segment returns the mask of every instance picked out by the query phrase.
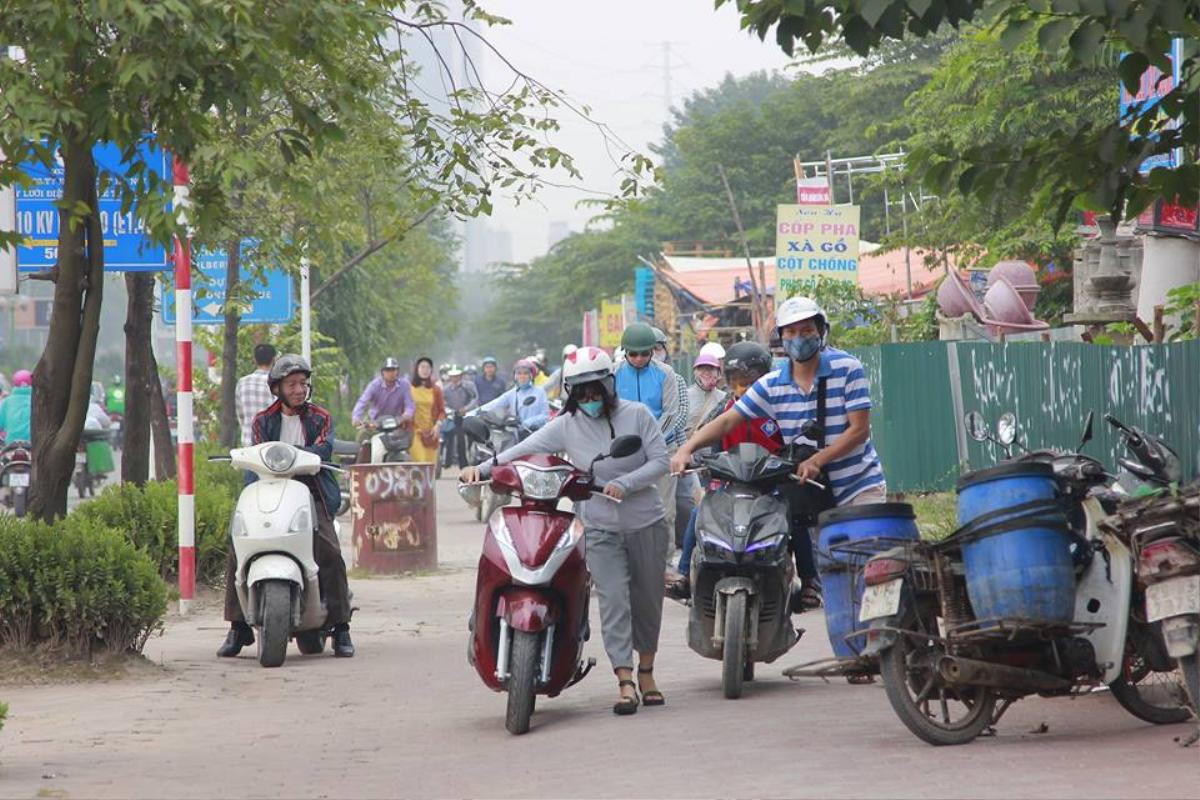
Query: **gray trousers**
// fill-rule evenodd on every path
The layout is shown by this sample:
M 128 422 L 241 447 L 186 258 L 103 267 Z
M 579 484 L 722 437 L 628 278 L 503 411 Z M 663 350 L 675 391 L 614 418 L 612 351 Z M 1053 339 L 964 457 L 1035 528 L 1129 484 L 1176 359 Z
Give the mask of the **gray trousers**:
M 666 522 L 661 520 L 648 527 L 630 531 L 614 531 L 589 528 L 585 530 L 586 561 L 599 599 L 602 639 L 613 669 L 635 667 L 633 652 L 652 653 L 657 651 L 661 624 L 664 589 L 665 554 L 670 535 Z

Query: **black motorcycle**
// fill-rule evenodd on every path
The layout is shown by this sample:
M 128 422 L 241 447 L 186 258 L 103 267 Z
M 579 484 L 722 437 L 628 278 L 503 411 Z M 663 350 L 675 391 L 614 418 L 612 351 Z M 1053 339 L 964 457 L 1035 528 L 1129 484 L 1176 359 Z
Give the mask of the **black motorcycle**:
M 725 698 L 740 698 L 745 680 L 753 680 L 755 662 L 773 662 L 791 648 L 800 638 L 792 624 L 788 606 L 796 570 L 789 547 L 790 513 L 786 493 L 795 486 L 793 474 L 801 458 L 789 451 L 774 455 L 756 444 L 743 443 L 730 451 L 697 458 L 709 488 L 699 507 L 696 528 L 697 543 L 690 566 L 692 597 L 688 628 L 688 645 L 702 656 L 723 661 L 722 681 Z
M 4 489 L 3 502 L 18 517 L 24 516 L 26 512 L 31 472 L 31 444 L 27 441 L 15 441 L 4 445 L 0 452 L 0 488 Z

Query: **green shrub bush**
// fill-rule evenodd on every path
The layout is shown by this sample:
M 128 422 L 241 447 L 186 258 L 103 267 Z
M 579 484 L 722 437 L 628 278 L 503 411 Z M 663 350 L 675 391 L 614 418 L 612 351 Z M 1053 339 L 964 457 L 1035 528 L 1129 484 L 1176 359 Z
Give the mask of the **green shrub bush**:
M 150 634 L 159 627 L 167 605 L 167 588 L 150 557 L 138 549 L 120 531 L 79 515 L 72 515 L 52 525 L 24 518 L 0 516 L 0 645 L 24 648 L 44 644 L 84 657 L 101 648 L 116 652 L 140 652 Z
M 169 580 L 177 576 L 178 549 L 177 514 L 177 483 L 172 481 L 150 481 L 143 487 L 127 484 L 111 485 L 90 502 L 81 505 L 71 516 L 120 531 L 136 546 L 150 557 L 162 578 Z M 225 564 L 229 526 L 236 495 L 229 492 L 229 482 L 203 476 L 198 472 L 196 477 L 195 516 L 198 579 L 211 583 L 221 578 Z M 223 464 L 214 464 L 233 474 L 240 483 L 240 473 Z

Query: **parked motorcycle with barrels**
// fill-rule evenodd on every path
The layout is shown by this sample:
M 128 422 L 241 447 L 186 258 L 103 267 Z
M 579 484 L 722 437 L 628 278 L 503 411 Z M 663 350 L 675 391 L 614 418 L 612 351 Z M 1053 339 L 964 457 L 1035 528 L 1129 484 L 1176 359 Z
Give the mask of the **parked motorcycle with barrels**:
M 957 482 L 959 530 L 940 542 L 911 541 L 883 551 L 865 563 L 861 620 L 869 623 L 863 654 L 878 656 L 884 686 L 893 709 L 912 733 L 932 745 L 966 744 L 998 720 L 1013 703 L 1026 695 L 1069 696 L 1106 684 L 1123 708 L 1144 721 L 1161 724 L 1185 721 L 1190 715 L 1170 684 L 1174 666 L 1139 626 L 1131 552 L 1121 540 L 1097 525 L 1121 499 L 1109 489 L 1112 480 L 1099 461 L 1079 452 L 1092 436 L 1091 414 L 1076 452 L 1032 451 L 990 468 L 967 473 Z M 993 439 L 979 414 L 972 412 L 966 422 L 973 439 L 1009 446 L 1015 441 L 1015 417 L 1004 415 Z
M 1100 525 L 1128 541 L 1134 552 L 1137 575 L 1137 589 L 1144 598 L 1144 624 L 1147 634 L 1161 640 L 1167 656 L 1177 660 L 1194 713 L 1200 714 L 1200 480 L 1183 487 L 1178 486 L 1182 473 L 1179 457 L 1166 442 L 1106 415 L 1105 419 L 1120 432 L 1123 443 L 1136 457 L 1119 459 L 1123 470 L 1117 484 L 1134 494 Z

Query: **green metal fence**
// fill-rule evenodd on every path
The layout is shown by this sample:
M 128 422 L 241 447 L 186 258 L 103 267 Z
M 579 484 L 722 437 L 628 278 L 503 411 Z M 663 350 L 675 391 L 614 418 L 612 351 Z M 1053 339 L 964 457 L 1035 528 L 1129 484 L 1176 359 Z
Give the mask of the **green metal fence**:
M 940 342 L 886 345 L 855 351 L 867 373 L 873 397 L 872 432 L 891 491 L 931 491 L 951 488 L 962 469 L 989 466 L 1004 456 L 994 446 L 968 440 L 961 425 L 962 412 L 977 410 L 991 423 L 1006 410 L 1017 415 L 1019 438 L 1031 447 L 1075 448 L 1088 410 L 1096 411 L 1096 439 L 1085 449 L 1114 469 L 1121 450 L 1117 435 L 1101 418 L 1106 412 L 1164 438 L 1181 453 L 1185 476 L 1197 475 L 1200 434 L 1200 340 L 1174 344 L 1121 347 L 1065 342 Z

